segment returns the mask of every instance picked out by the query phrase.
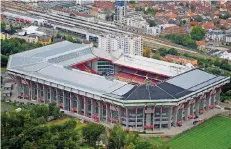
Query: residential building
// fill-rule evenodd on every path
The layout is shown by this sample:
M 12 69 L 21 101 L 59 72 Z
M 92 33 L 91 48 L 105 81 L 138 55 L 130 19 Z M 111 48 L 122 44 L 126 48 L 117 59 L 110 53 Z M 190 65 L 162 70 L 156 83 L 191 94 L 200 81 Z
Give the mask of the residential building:
M 138 55 L 142 55 L 143 51 L 143 45 L 142 38 L 141 36 L 131 35 L 113 34 L 112 35 L 106 34 L 108 35 L 103 35 L 99 38 L 99 42 L 98 47 L 101 49 L 110 53 L 116 51 L 118 51 L 125 54 Z
M 223 41 L 224 39 L 225 34 L 224 31 L 220 30 L 208 30 L 210 31 L 206 34 L 206 38 L 210 39 L 208 40 L 219 41 Z
M 193 65 L 193 66 L 197 66 L 198 65 L 198 61 L 196 59 L 184 57 L 182 56 L 177 56 L 168 54 L 168 56 L 167 54 L 164 58 L 165 61 L 172 62 L 180 64 L 184 64 L 184 65 L 189 63 Z
M 84 5 L 93 4 L 94 2 L 94 0 L 76 0 L 76 4 L 79 5 Z
M 115 9 L 114 20 L 119 23 L 121 23 L 124 16 L 125 17 L 127 13 L 127 1 L 125 1 L 115 0 Z

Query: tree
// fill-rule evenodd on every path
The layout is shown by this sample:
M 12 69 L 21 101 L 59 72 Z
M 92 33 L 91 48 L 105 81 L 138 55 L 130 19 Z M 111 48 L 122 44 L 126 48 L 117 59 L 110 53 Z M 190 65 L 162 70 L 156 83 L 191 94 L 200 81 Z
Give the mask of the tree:
M 116 149 L 120 149 L 125 146 L 125 142 L 126 134 L 123 130 L 122 127 L 121 127 L 117 124 L 116 124 L 113 129 L 110 130 L 110 135 L 108 141 L 108 148 Z
M 1 22 L 1 32 L 5 32 L 6 25 L 5 22 Z
M 82 129 L 83 138 L 92 146 L 95 147 L 96 145 L 96 141 L 99 141 L 100 136 L 105 130 L 104 126 L 93 123 L 90 124 L 86 126 Z
M 200 22 L 204 19 L 199 15 L 195 17 L 195 21 Z
M 23 149 L 34 149 L 33 144 L 32 142 L 26 141 L 27 142 L 23 144 Z
M 149 26 L 152 27 L 157 25 L 155 21 L 156 20 L 150 20 L 149 22 Z
M 137 3 L 133 0 L 131 0 L 130 3 L 131 4 L 135 4 Z
M 54 116 L 55 119 L 59 117 L 60 117 L 60 108 L 56 106 L 56 103 L 50 103 L 49 106 L 49 116 Z
M 159 53 L 155 54 L 151 57 L 154 59 L 160 60 L 161 58 Z
M 56 35 L 56 38 L 61 38 L 62 37 L 58 32 Z
M 195 40 L 202 40 L 204 37 L 206 32 L 203 28 L 199 26 L 195 26 L 192 31 L 191 34 L 191 38 Z
M 1 55 L 1 67 L 6 67 L 8 62 L 8 56 L 4 55 Z
M 140 141 L 140 142 L 136 144 L 135 149 L 153 149 L 153 146 L 150 142 L 146 141 Z
M 68 41 L 73 42 L 74 41 L 71 35 L 68 35 L 67 38 Z
M 150 57 L 151 52 L 151 48 L 144 48 L 143 52 L 143 56 L 146 57 Z

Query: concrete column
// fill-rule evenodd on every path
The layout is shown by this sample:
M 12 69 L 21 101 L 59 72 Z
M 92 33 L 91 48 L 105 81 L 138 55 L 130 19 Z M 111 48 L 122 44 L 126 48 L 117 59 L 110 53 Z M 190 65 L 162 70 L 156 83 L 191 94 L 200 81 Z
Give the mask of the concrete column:
M 144 130 L 145 122 L 145 107 L 143 107 L 143 128 Z
M 137 128 L 137 117 L 138 111 L 138 107 L 136 107 L 136 113 L 135 126 L 136 130 Z
M 49 87 L 50 93 L 50 99 L 49 100 L 51 104 L 53 100 L 53 96 L 52 87 Z
M 37 99 L 36 100 L 38 104 L 39 102 L 39 85 L 40 84 L 36 83 L 37 89 Z
M 197 100 L 195 103 L 195 112 L 196 116 L 199 116 L 199 106 L 200 100 Z
M 79 96 L 80 95 L 76 95 L 77 101 L 77 113 L 80 114 L 81 110 L 81 102 Z
M 159 127 L 161 130 L 162 126 L 162 117 L 163 109 L 161 105 L 160 118 L 160 122 Z
M 16 81 L 17 87 L 17 97 L 21 95 L 21 83 L 19 78 L 17 76 L 15 80 Z
M 128 128 L 129 117 L 128 112 L 128 108 L 126 108 L 126 128 Z
M 101 120 L 102 110 L 102 106 L 100 101 L 96 104 L 98 104 L 98 114 L 99 120 Z
M 179 108 L 180 107 L 176 107 L 173 113 L 173 125 L 174 127 L 177 126 L 177 115 Z
M 122 122 L 122 117 L 121 119 L 122 115 L 122 109 L 119 105 L 118 107 L 118 117 L 120 125 Z
M 188 117 L 190 113 L 190 106 L 188 101 L 185 108 L 185 119 L 187 122 L 188 118 Z
M 63 89 L 62 93 L 63 91 L 63 99 L 62 100 L 63 108 L 65 111 L 65 101 L 64 103 L 65 97 L 65 91 Z
M 33 87 L 32 89 L 32 81 L 28 80 L 29 82 L 29 100 L 32 101 L 32 95 L 33 97 L 32 91 Z
M 73 103 L 72 98 L 72 93 L 70 93 L 70 97 L 69 101 L 70 99 L 69 104 L 69 111 L 71 111 L 72 107 L 72 101 Z
M 109 116 L 110 112 L 109 109 L 109 107 L 110 109 L 109 104 L 106 103 L 106 122 L 109 122 Z
M 93 118 L 94 110 L 94 101 L 95 100 L 91 99 L 91 118 Z
M 87 116 L 88 109 L 88 105 L 86 97 L 84 95 L 84 116 Z
M 209 110 L 209 106 L 211 105 L 211 100 L 212 96 L 209 96 L 207 100 L 206 101 L 206 110 Z
M 86 34 L 86 40 L 90 41 L 89 40 L 89 36 L 90 35 Z
M 59 97 L 58 99 L 59 92 L 57 88 L 55 88 L 56 95 L 55 99 L 56 97 L 56 104 L 60 103 L 59 102 Z
M 44 99 L 44 103 L 47 103 L 48 99 L 47 91 L 47 87 L 44 85 L 43 84 L 43 89 L 44 97 L 43 95 Z
M 172 107 L 169 107 L 168 112 L 169 116 L 168 114 L 168 129 L 172 128 L 171 127 L 171 123 L 172 113 Z

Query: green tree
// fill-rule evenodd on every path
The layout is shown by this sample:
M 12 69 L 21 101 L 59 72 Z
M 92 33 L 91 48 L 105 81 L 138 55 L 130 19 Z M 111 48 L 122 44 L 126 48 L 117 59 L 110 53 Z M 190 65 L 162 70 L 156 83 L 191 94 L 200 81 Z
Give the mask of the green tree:
M 152 27 L 157 25 L 155 21 L 156 20 L 150 20 L 149 22 L 149 26 Z
M 68 41 L 73 42 L 74 42 L 73 37 L 70 35 L 68 35 L 67 38 Z
M 26 141 L 23 145 L 23 147 L 21 148 L 26 149 L 34 149 L 33 144 L 32 142 Z
M 60 108 L 56 106 L 56 103 L 50 103 L 49 106 L 49 116 L 54 116 L 55 119 L 61 116 L 60 112 Z
M 146 141 L 141 141 L 137 143 L 135 147 L 135 149 L 153 149 L 153 146 L 150 142 Z
M 126 134 L 123 130 L 122 127 L 121 127 L 117 124 L 116 124 L 113 129 L 110 130 L 110 135 L 108 139 L 108 148 L 116 149 L 120 149 L 125 146 L 125 142 Z
M 86 126 L 82 129 L 83 138 L 92 146 L 95 147 L 96 145 L 96 141 L 99 141 L 100 136 L 105 130 L 104 126 L 93 123 L 91 124 L 90 124 Z
M 5 32 L 6 25 L 5 22 L 1 22 L 1 32 Z
M 199 15 L 195 17 L 195 21 L 200 22 L 204 19 Z
M 191 38 L 195 40 L 202 40 L 204 37 L 206 32 L 203 28 L 199 26 L 195 26 L 192 31 L 191 34 Z
M 61 38 L 62 37 L 58 32 L 56 35 L 56 38 Z

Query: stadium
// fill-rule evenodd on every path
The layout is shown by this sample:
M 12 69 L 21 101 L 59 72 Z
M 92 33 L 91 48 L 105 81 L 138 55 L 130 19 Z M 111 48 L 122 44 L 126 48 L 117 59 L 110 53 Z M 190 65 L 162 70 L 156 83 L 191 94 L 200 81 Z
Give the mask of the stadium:
M 92 121 L 110 124 L 119 123 L 127 129 L 138 131 L 151 131 L 157 129 L 170 129 L 175 126 L 182 125 L 186 121 L 209 111 L 219 104 L 221 90 L 222 86 L 229 82 L 230 77 L 218 76 L 206 72 L 198 68 L 194 68 L 190 65 L 185 66 L 143 57 L 131 55 L 124 55 L 118 52 L 108 53 L 90 45 L 72 43 L 67 41 L 61 42 L 46 46 L 16 54 L 10 56 L 7 68 L 8 74 L 16 81 L 18 88 L 18 95 L 24 103 L 39 104 L 54 102 L 66 113 L 70 113 L 77 116 L 80 116 Z

